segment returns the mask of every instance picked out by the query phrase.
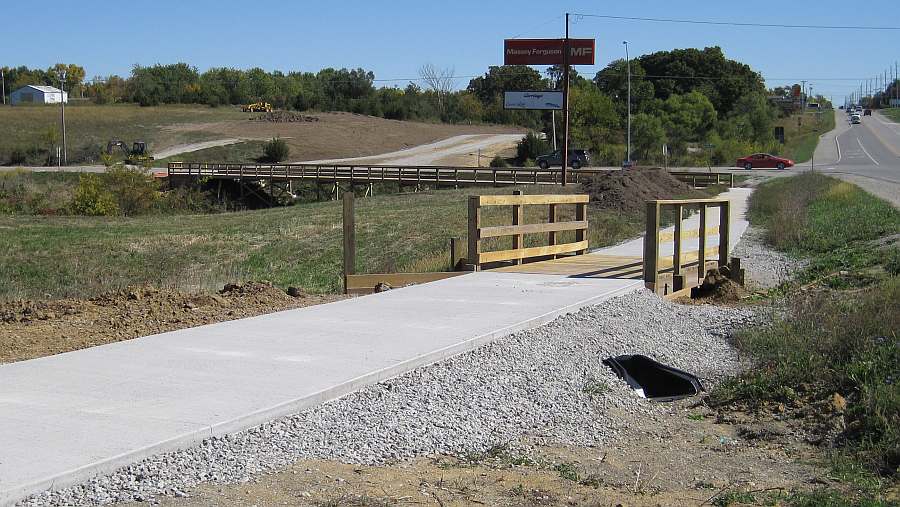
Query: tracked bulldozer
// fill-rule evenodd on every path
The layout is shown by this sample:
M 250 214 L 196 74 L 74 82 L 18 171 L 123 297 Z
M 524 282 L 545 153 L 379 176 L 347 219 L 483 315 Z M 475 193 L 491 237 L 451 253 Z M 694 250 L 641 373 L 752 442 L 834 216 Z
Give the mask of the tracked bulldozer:
M 155 159 L 149 153 L 147 145 L 144 141 L 135 141 L 130 149 L 122 140 L 114 139 L 108 143 L 106 151 L 107 155 L 114 155 L 118 148 L 124 155 L 124 162 L 128 164 L 142 164 Z

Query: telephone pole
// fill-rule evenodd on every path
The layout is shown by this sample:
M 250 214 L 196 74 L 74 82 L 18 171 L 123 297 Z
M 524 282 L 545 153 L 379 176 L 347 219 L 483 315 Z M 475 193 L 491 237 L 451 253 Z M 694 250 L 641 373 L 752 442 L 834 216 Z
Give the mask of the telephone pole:
M 631 82 L 630 61 L 628 49 L 628 40 L 622 42 L 624 43 L 626 55 L 627 79 L 627 145 L 626 164 L 630 169 L 631 165 Z
M 561 156 L 562 168 L 561 175 L 562 179 L 561 184 L 566 187 L 567 182 L 569 155 L 568 150 L 569 144 L 569 62 L 570 54 L 569 29 L 569 13 L 565 13 L 565 37 L 563 47 L 564 51 L 563 58 L 563 108 L 562 151 Z
M 1 96 L 2 94 L 2 99 L 3 105 L 6 105 L 5 83 L 5 71 L 4 69 L 0 69 L 0 82 L 2 82 L 2 93 L 0 93 Z

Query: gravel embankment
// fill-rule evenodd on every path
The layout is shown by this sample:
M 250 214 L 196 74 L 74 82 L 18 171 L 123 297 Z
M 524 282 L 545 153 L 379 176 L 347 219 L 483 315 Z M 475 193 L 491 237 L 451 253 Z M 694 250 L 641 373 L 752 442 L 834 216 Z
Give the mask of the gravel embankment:
M 774 287 L 791 278 L 792 274 L 804 266 L 805 262 L 769 248 L 764 241 L 764 230 L 749 225 L 739 241 L 735 246 L 731 256 L 741 258 L 741 264 L 747 273 L 747 284 L 749 289 L 766 289 Z
M 314 409 L 223 438 L 212 438 L 193 448 L 157 456 L 78 486 L 35 496 L 23 502 L 27 505 L 92 504 L 151 499 L 156 495 L 185 495 L 193 485 L 206 481 L 236 483 L 252 480 L 252 474 L 271 471 L 302 458 L 333 459 L 351 463 L 378 464 L 412 456 L 479 451 L 526 436 L 537 437 L 535 441 L 592 446 L 610 442 L 628 423 L 608 415 L 610 410 L 656 418 L 669 409 L 642 400 L 600 363 L 606 356 L 638 352 L 699 375 L 707 388 L 738 369 L 738 358 L 725 339 L 731 329 L 752 323 L 756 318 L 751 310 L 708 306 L 683 306 L 666 302 L 642 290 L 560 318 L 545 326 L 503 338 L 477 350 L 370 387 Z

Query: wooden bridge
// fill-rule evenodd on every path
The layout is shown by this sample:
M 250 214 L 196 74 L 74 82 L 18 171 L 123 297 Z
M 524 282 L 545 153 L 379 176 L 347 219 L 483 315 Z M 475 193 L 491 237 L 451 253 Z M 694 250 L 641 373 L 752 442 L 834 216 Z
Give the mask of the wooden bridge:
M 239 181 L 258 181 L 267 186 L 273 197 L 276 189 L 289 190 L 292 182 L 312 182 L 318 188 L 323 185 L 329 186 L 331 195 L 335 198 L 339 198 L 341 190 L 348 190 L 358 186 L 365 186 L 367 195 L 372 191 L 374 184 L 396 184 L 401 190 L 405 187 L 457 188 L 464 186 L 558 185 L 562 183 L 562 172 L 560 168 L 516 167 L 494 168 L 490 167 L 420 166 L 334 164 L 242 164 L 191 162 L 172 162 L 167 165 L 167 175 L 170 180 L 204 178 Z M 670 172 L 673 176 L 696 187 L 720 184 L 731 187 L 734 183 L 733 174 L 710 172 Z M 567 183 L 577 183 L 612 170 L 583 168 L 567 171 Z
M 523 195 L 520 190 L 511 195 L 493 195 L 471 196 L 468 201 L 468 227 L 465 256 L 460 253 L 460 239 L 451 239 L 450 263 L 456 271 L 436 273 L 380 274 L 354 274 L 355 243 L 352 193 L 344 195 L 344 215 L 345 289 L 347 293 L 362 294 L 372 292 L 376 285 L 385 283 L 393 287 L 438 280 L 472 271 L 489 270 L 527 274 L 562 275 L 573 278 L 619 278 L 643 280 L 646 287 L 662 296 L 671 297 L 682 295 L 701 284 L 708 271 L 728 265 L 733 278 L 742 282 L 741 260 L 728 257 L 731 238 L 731 203 L 728 199 L 657 200 L 647 201 L 646 233 L 638 246 L 620 254 L 595 252 L 589 253 L 587 208 L 589 195 Z M 482 217 L 482 208 L 504 207 L 511 209 L 509 224 L 485 225 Z M 542 215 L 548 217 L 535 223 L 525 223 L 525 206 L 547 206 L 546 213 L 528 213 L 532 217 Z M 663 227 L 664 220 L 672 222 L 671 231 Z M 485 246 L 487 240 L 493 240 L 490 247 Z M 574 207 L 563 213 L 563 207 Z M 694 213 L 686 218 L 687 211 Z M 526 245 L 526 235 L 531 238 Z

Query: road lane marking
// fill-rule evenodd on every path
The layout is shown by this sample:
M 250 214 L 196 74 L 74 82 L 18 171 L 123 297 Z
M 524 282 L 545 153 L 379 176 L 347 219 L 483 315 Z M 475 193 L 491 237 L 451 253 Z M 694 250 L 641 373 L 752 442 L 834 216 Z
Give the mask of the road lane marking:
M 859 137 L 857 137 L 857 141 L 860 147 L 869 159 L 876 165 L 880 165 L 879 162 L 874 159 L 863 146 Z
M 835 137 L 835 142 L 838 154 L 838 159 L 836 163 L 834 164 L 839 164 L 842 158 L 842 156 L 838 140 L 839 135 Z

